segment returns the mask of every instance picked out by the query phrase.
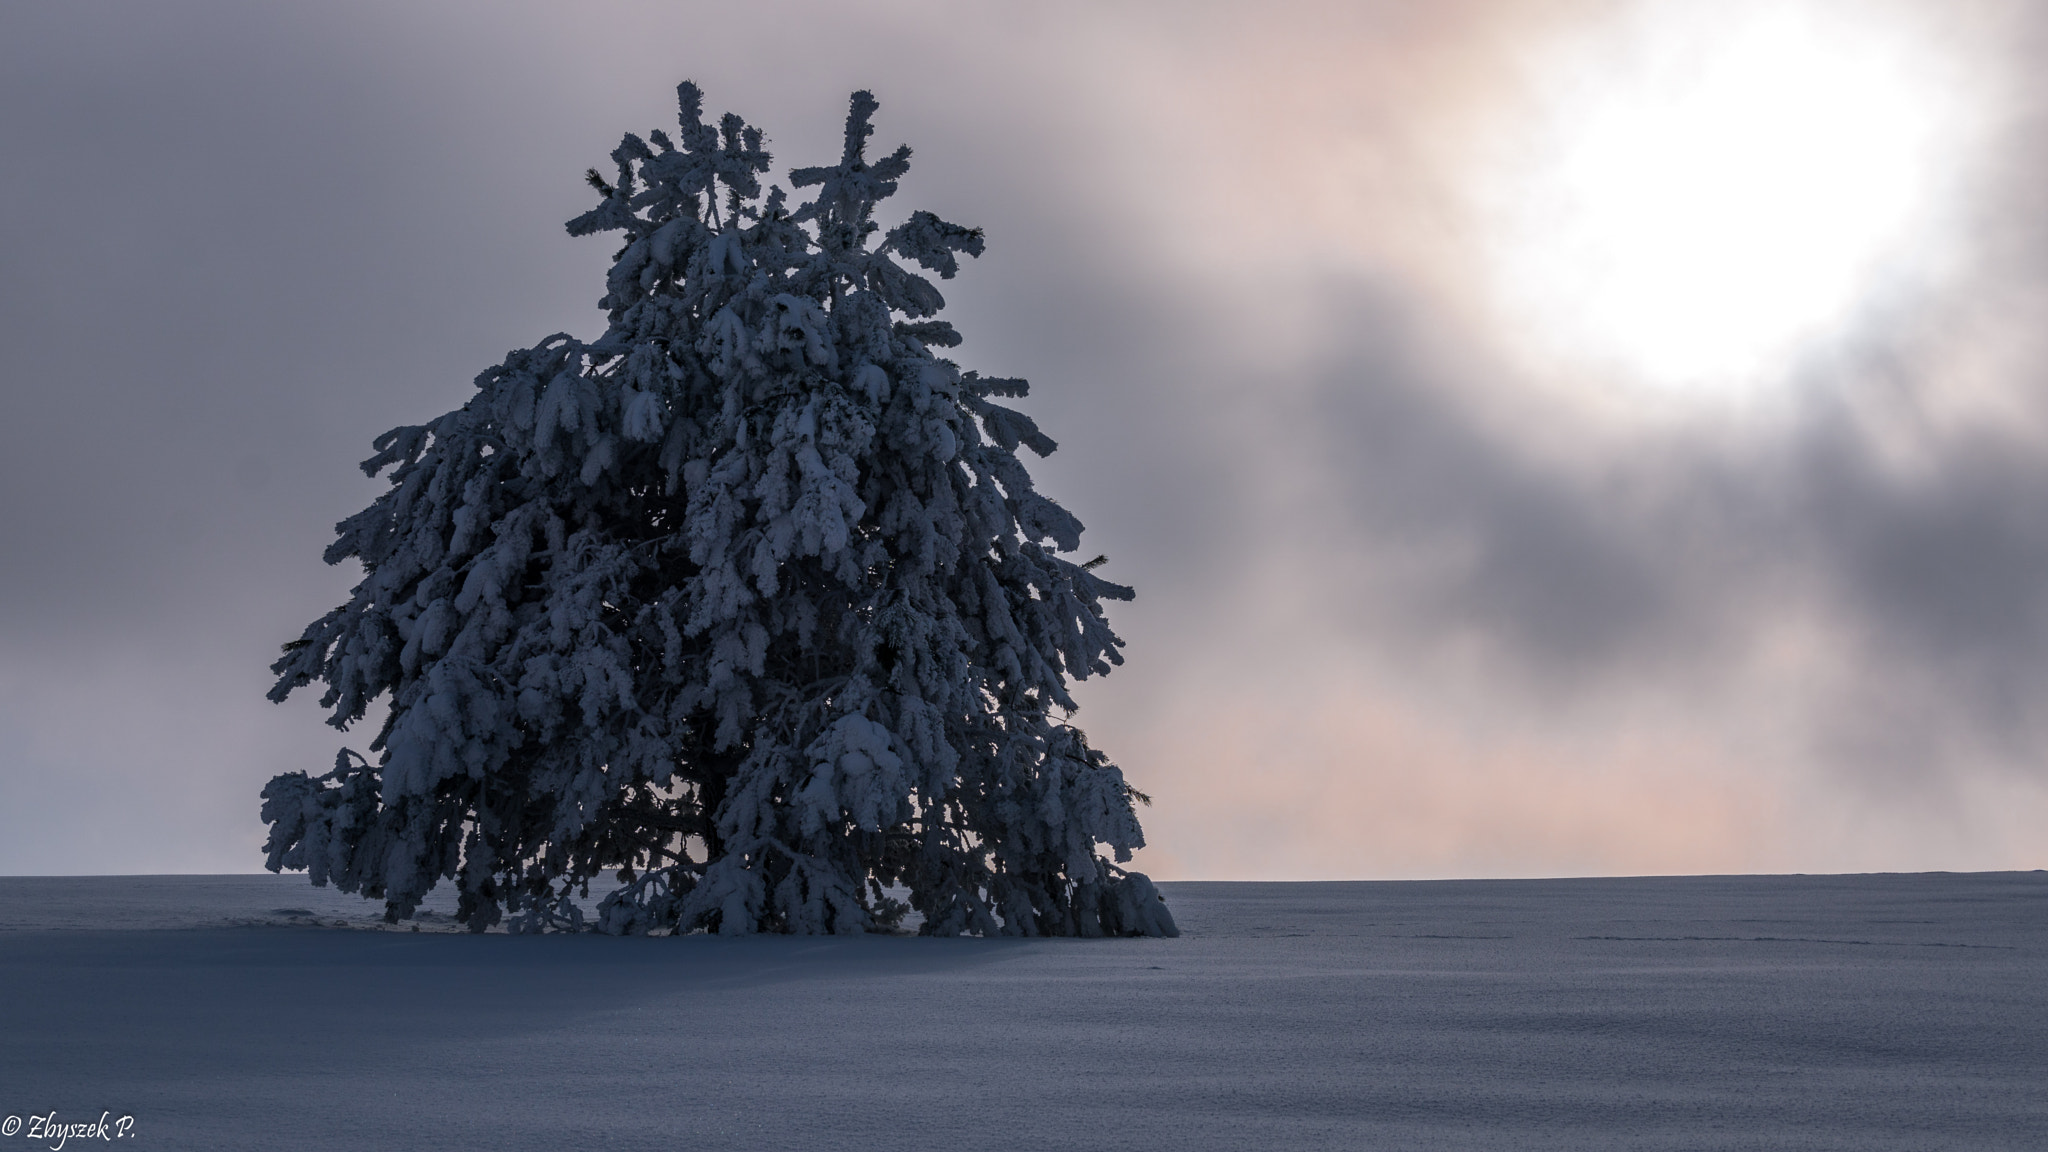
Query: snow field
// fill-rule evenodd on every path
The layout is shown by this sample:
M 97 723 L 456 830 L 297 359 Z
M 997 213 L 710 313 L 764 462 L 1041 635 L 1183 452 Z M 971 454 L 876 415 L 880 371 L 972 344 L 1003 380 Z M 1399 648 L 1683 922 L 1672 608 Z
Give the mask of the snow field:
M 1161 885 L 1186 935 L 1178 939 L 620 938 L 367 930 L 377 908 L 289 877 L 15 878 L 0 881 L 0 1114 L 134 1115 L 136 1147 L 232 1149 L 884 1148 L 2025 1149 L 2048 1141 L 2048 874 Z

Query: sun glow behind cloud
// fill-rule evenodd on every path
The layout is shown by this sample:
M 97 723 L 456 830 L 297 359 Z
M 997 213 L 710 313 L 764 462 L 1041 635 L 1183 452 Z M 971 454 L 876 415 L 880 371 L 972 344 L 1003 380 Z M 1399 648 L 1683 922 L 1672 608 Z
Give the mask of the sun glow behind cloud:
M 1706 6 L 1650 1 L 1625 8 L 1533 55 L 1530 92 L 1478 182 L 1488 280 L 1524 357 L 1580 374 L 1591 370 L 1690 396 L 1750 395 L 1786 379 L 1801 357 L 1852 331 L 1870 308 L 1933 281 L 1952 258 L 1947 212 L 1969 167 L 1975 106 L 1960 70 L 1914 22 L 1890 5 L 1747 3 Z

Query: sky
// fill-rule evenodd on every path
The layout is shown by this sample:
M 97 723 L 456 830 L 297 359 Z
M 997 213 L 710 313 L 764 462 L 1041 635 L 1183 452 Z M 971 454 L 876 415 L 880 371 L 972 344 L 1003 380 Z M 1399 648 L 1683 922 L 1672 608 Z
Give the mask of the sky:
M 678 80 L 765 129 L 780 169 L 831 160 L 849 91 L 879 97 L 877 144 L 917 150 L 897 203 L 986 229 L 988 252 L 946 287 L 963 366 L 1034 381 L 1028 408 L 1062 448 L 1033 473 L 1090 527 L 1083 548 L 1140 595 L 1112 612 L 1128 663 L 1082 689 L 1079 722 L 1153 800 L 1139 866 L 1161 879 L 1310 879 L 2005 869 L 2048 867 L 2048 296 L 2043 81 L 2027 75 L 2048 27 L 2022 4 L 1890 0 L 922 4 L 99 2 L 10 5 L 0 59 L 0 874 L 243 872 L 261 867 L 257 790 L 276 772 L 325 769 L 342 743 L 310 698 L 266 702 L 276 647 L 346 595 L 355 573 L 319 562 L 334 523 L 378 494 L 355 467 L 376 434 L 459 406 L 478 371 L 558 330 L 594 337 L 609 245 L 564 234 L 620 133 L 671 125 Z

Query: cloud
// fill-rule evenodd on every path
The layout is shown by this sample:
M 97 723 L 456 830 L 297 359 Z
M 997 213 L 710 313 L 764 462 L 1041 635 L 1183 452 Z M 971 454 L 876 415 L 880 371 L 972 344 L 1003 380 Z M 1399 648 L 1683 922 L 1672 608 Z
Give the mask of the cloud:
M 193 0 L 169 6 L 51 5 L 17 19 L 0 51 L 1 348 L 0 488 L 0 872 L 221 869 L 258 863 L 255 791 L 275 771 L 326 764 L 338 739 L 301 700 L 280 711 L 260 700 L 276 644 L 338 599 L 352 575 L 317 563 L 331 524 L 378 490 L 352 470 L 376 432 L 459 404 L 477 370 L 555 330 L 593 331 L 606 249 L 560 234 L 620 132 L 659 126 L 682 77 L 767 129 L 780 165 L 830 154 L 847 91 L 877 89 L 881 140 L 918 148 L 901 202 L 988 229 L 990 253 L 945 286 L 969 366 L 1033 379 L 1032 411 L 1063 448 L 1035 470 L 1140 597 L 1115 613 L 1131 663 L 1084 692 L 1083 723 L 1159 803 L 1147 815 L 1152 870 L 1169 876 L 1364 876 L 2003 866 L 2038 863 L 2048 799 L 2042 763 L 2048 472 L 2037 312 L 2048 249 L 2031 209 L 2040 175 L 2038 84 L 2008 92 L 2002 168 L 1972 208 L 1983 251 L 1943 296 L 1905 301 L 1765 418 L 1641 421 L 1516 363 L 1476 298 L 1459 175 L 1532 44 L 1613 4 L 1032 6 L 1027 10 L 777 4 L 736 14 L 694 5 L 362 5 L 322 12 Z M 2007 51 L 2022 58 L 2040 29 L 2008 21 Z
M 1266 250 L 1209 268 L 1206 283 L 1257 282 L 1258 301 L 1245 301 L 1230 364 L 1264 386 L 1233 422 L 1239 438 L 1269 444 L 1255 479 L 1266 501 L 1241 538 L 1269 559 L 1230 590 L 1237 629 L 1202 628 L 1163 691 L 1182 694 L 1134 723 L 1132 739 L 1163 777 L 1198 773 L 1197 803 L 1233 796 L 1203 816 L 1163 812 L 1156 841 L 1205 845 L 1176 866 L 1272 875 L 1388 875 L 1419 859 L 1465 875 L 1529 867 L 1707 870 L 2020 866 L 2039 861 L 2043 789 L 2042 530 L 2041 350 L 2024 335 L 2043 280 L 2037 229 L 2011 220 L 2037 164 L 2015 165 L 1971 189 L 1972 257 L 1933 293 L 1887 302 L 1851 340 L 1805 365 L 1784 395 L 1747 408 L 1638 411 L 1592 389 L 1624 384 L 1609 377 L 1560 380 L 1521 362 L 1472 302 L 1457 212 L 1427 207 L 1425 192 L 1455 184 L 1456 146 L 1416 144 L 1418 124 L 1448 131 L 1487 87 L 1454 80 L 1441 108 L 1410 88 L 1405 129 L 1356 115 L 1348 145 L 1336 111 L 1290 123 L 1275 107 L 1339 108 L 1361 81 L 1294 66 L 1274 100 L 1246 99 L 1231 123 L 1263 128 L 1265 153 L 1379 154 L 1419 165 L 1405 197 L 1359 182 L 1350 219 L 1326 204 L 1359 167 L 1296 165 L 1284 200 L 1268 179 L 1199 202 L 1211 216 L 1260 202 L 1299 208 L 1246 226 Z M 1983 33 L 2012 14 L 1978 8 L 1952 31 L 1994 75 L 2007 65 Z M 1462 26 L 1453 35 L 1470 62 L 1500 47 Z M 1271 250 L 1286 234 L 1323 243 L 1320 254 Z M 2008 126 L 2004 155 L 2033 148 L 2024 132 Z M 1353 46 L 1325 36 L 1316 50 L 1338 56 Z M 1331 811 L 1366 813 L 1349 833 Z M 1230 837 L 1225 813 L 1241 813 L 1248 829 Z

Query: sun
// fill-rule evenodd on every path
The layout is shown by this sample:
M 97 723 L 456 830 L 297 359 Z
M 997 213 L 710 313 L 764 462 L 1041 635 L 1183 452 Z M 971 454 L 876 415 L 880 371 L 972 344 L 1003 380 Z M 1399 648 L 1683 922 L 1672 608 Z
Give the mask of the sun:
M 1626 6 L 1606 23 L 1532 61 L 1532 97 L 1484 181 L 1484 251 L 1495 302 L 1524 350 L 1552 361 L 1688 396 L 1739 394 L 1784 381 L 1802 357 L 1851 332 L 1873 303 L 1937 264 L 1968 133 L 1967 86 L 1930 38 L 1888 5 L 1782 1 L 1703 4 L 1649 1 Z

